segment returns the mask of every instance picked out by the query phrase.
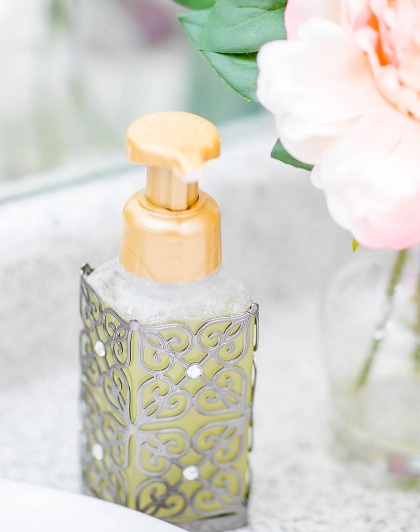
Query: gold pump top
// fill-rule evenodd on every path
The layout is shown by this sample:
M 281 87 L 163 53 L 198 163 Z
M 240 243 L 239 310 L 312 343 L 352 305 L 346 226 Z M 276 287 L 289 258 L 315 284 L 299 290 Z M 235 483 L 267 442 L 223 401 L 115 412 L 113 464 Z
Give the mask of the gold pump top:
M 127 131 L 126 144 L 126 155 L 132 162 L 148 165 L 147 187 L 137 193 L 126 203 L 123 214 L 123 231 L 120 254 L 120 262 L 126 270 L 140 277 L 159 282 L 188 282 L 204 277 L 214 272 L 221 265 L 221 242 L 220 213 L 216 203 L 210 196 L 198 189 L 198 177 L 202 175 L 205 162 L 220 155 L 220 137 L 217 128 L 210 122 L 198 116 L 183 112 L 162 112 L 147 115 L 133 122 Z
M 220 153 L 220 137 L 217 128 L 210 122 L 198 116 L 183 112 L 161 112 L 147 115 L 137 120 L 131 124 L 127 132 L 126 153 L 129 160 L 135 163 L 149 165 L 146 191 L 146 195 L 149 201 L 155 205 L 177 211 L 186 210 L 198 200 L 198 177 L 202 174 L 205 162 L 218 157 Z

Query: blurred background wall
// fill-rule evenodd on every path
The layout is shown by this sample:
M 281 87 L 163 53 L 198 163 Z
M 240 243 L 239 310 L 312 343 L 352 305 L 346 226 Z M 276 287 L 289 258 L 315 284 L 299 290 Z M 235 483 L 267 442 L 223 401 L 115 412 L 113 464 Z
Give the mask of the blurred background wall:
M 175 16 L 182 8 L 169 0 L 0 0 L 0 183 L 63 166 L 91 163 L 123 151 L 125 131 L 130 122 L 140 115 L 158 110 L 177 109 L 198 113 L 219 124 L 246 114 L 258 112 L 259 106 L 243 100 L 221 82 L 189 42 Z

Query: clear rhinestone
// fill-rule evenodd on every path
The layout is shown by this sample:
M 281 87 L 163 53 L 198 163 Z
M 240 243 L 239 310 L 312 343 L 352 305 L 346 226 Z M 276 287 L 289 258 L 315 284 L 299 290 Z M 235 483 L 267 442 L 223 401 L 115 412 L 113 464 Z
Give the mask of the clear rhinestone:
M 104 357 L 106 353 L 105 347 L 102 341 L 97 341 L 94 347 L 94 349 L 95 353 L 99 355 L 100 357 Z
M 186 372 L 189 378 L 195 379 L 201 377 L 202 373 L 202 368 L 198 364 L 194 364 L 190 366 L 189 366 Z
M 195 466 L 187 466 L 183 471 L 183 478 L 188 481 L 192 481 L 198 479 L 199 475 L 199 471 L 197 467 Z
M 248 311 L 250 314 L 255 315 L 257 314 L 259 309 L 259 305 L 255 303 L 253 303 L 250 307 Z
M 104 456 L 104 451 L 102 445 L 95 443 L 92 448 L 92 456 L 97 460 L 102 460 Z

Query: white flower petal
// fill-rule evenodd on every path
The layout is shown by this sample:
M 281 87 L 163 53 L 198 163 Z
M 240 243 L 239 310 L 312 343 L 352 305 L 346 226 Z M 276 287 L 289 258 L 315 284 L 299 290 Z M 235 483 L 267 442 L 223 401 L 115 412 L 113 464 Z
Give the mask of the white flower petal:
M 330 21 L 319 19 L 312 19 L 299 28 L 299 33 L 305 39 L 288 42 L 276 41 L 263 46 L 258 56 L 258 63 L 260 70 L 257 94 L 259 101 L 276 116 L 279 135 L 284 146 L 293 146 L 293 155 L 298 159 L 309 164 L 314 164 L 319 161 L 323 151 L 334 137 L 348 130 L 358 118 L 381 103 L 383 99 L 378 92 L 365 55 L 351 40 L 341 27 Z M 316 150 L 307 148 L 311 143 L 318 147 Z
M 324 190 L 331 215 L 341 225 L 350 231 L 361 244 L 372 248 L 385 247 L 400 249 L 414 245 L 420 241 L 420 151 L 418 147 L 420 136 L 420 122 L 399 113 L 390 105 L 385 102 L 380 109 L 361 119 L 346 134 L 342 135 L 329 145 L 314 172 L 317 185 Z
M 285 12 L 285 24 L 286 26 L 288 39 L 292 39 L 296 38 L 298 30 L 302 23 L 309 19 L 316 17 L 320 17 L 332 20 L 338 22 L 340 17 L 340 0 L 288 0 Z
M 283 128 L 287 128 L 289 115 L 286 115 L 276 120 L 277 131 L 284 147 L 288 153 L 300 161 L 309 164 L 315 164 L 319 162 L 321 154 L 323 153 L 330 143 L 330 139 L 326 137 L 308 136 L 304 139 L 294 140 L 293 136 L 289 136 Z

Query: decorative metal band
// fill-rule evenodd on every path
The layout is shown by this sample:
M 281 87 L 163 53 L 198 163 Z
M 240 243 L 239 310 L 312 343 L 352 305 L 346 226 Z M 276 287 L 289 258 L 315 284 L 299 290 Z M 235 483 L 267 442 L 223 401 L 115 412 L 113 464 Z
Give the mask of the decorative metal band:
M 201 324 L 171 324 L 156 326 L 144 325 L 135 320 L 125 321 L 112 309 L 106 306 L 86 280 L 92 269 L 86 265 L 81 271 L 81 313 L 84 327 L 80 335 L 82 435 L 82 463 L 85 489 L 88 493 L 119 504 L 125 505 L 191 529 L 194 521 L 200 520 L 200 530 L 205 530 L 204 523 L 225 519 L 230 529 L 244 524 L 249 490 L 247 456 L 252 444 L 252 405 L 255 383 L 255 370 L 253 355 L 258 337 L 258 305 L 253 304 L 247 312 L 239 316 L 216 318 Z

